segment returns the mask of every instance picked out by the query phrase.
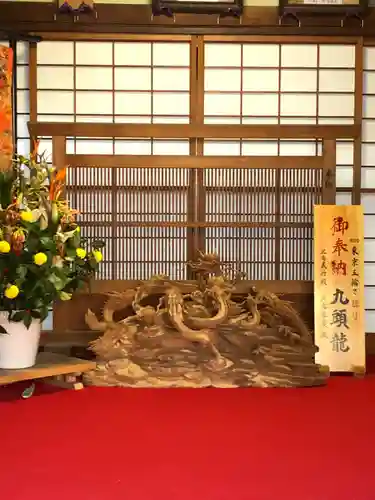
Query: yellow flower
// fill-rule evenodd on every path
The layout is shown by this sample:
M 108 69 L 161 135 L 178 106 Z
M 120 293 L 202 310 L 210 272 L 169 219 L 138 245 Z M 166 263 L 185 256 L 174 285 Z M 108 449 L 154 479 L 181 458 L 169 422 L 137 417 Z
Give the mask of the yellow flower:
M 79 232 L 81 231 L 79 226 L 77 226 L 75 230 L 77 233 L 81 233 Z
M 83 259 L 86 257 L 86 250 L 85 250 L 82 248 L 77 248 L 76 250 L 76 254 L 78 258 Z
M 33 220 L 33 215 L 31 211 L 21 211 L 20 215 L 22 220 L 22 221 L 27 222 L 32 222 Z
M 7 241 L 3 240 L 1 241 L 0 242 L 0 253 L 9 253 L 10 249 L 10 245 Z
M 8 285 L 5 291 L 5 296 L 9 299 L 13 299 L 17 297 L 19 293 L 19 288 L 15 285 Z
M 98 264 L 100 262 L 103 260 L 103 255 L 101 251 L 97 250 L 93 250 L 92 254 L 93 254 L 94 258 Z
M 40 266 L 44 265 L 47 261 L 47 256 L 45 253 L 41 252 L 40 252 L 36 254 L 35 254 L 33 258 L 35 264 L 39 266 Z

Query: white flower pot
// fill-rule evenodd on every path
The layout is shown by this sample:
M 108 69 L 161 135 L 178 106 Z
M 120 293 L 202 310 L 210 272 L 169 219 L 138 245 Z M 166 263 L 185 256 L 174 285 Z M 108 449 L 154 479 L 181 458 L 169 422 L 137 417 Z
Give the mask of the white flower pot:
M 39 320 L 33 320 L 28 330 L 23 322 L 11 322 L 7 320 L 8 314 L 0 311 L 0 325 L 7 333 L 0 333 L 0 369 L 19 369 L 31 367 L 35 364 L 36 357 L 38 350 L 41 328 L 41 324 Z

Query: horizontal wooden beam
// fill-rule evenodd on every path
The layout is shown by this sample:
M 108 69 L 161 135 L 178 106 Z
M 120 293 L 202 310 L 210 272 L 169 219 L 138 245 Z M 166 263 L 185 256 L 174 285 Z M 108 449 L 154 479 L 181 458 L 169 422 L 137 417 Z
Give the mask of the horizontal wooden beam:
M 278 228 L 291 228 L 295 229 L 300 228 L 313 228 L 313 222 L 260 222 L 244 221 L 240 222 L 225 220 L 212 222 L 208 221 L 200 222 L 191 222 L 182 220 L 178 221 L 153 221 L 134 220 L 130 221 L 116 221 L 116 227 L 119 228 L 125 227 L 144 228 L 222 228 L 234 229 L 239 228 L 267 228 L 271 229 Z M 98 227 L 102 228 L 107 227 L 112 227 L 113 223 L 110 221 L 98 221 L 97 216 L 92 214 L 92 220 L 88 220 L 80 221 L 80 226 L 93 228 Z M 151 187 L 149 191 L 153 191 Z M 136 215 L 132 215 L 134 218 Z M 230 218 L 230 215 L 226 217 Z
M 277 6 L 246 6 L 240 19 L 228 16 L 218 19 L 217 15 L 193 14 L 177 14 L 173 19 L 166 16 L 152 16 L 151 5 L 111 4 L 96 3 L 96 16 L 84 14 L 78 15 L 75 23 L 70 15 L 58 15 L 55 19 L 56 7 L 55 2 L 47 3 L 41 2 L 1 1 L 0 29 L 26 32 L 45 33 L 53 32 L 62 36 L 68 32 L 79 35 L 80 39 L 89 40 L 99 34 L 105 35 L 116 34 L 118 40 L 125 35 L 161 34 L 174 36 L 191 35 L 203 35 L 208 34 L 221 35 L 292 36 L 336 36 L 340 37 L 371 36 L 375 35 L 374 10 L 370 8 L 363 27 L 357 20 L 349 20 L 341 28 L 341 15 L 314 15 L 304 14 L 300 26 L 293 20 L 286 20 L 285 25 L 279 25 L 279 10 Z
M 28 125 L 30 134 L 32 138 L 58 136 L 71 137 L 102 138 L 106 137 L 147 139 L 151 138 L 170 139 L 192 139 L 196 138 L 209 139 L 334 139 L 352 139 L 360 136 L 361 130 L 360 124 L 346 125 L 242 125 L 212 124 L 132 124 L 110 123 L 78 123 L 46 122 L 29 122 Z
M 191 39 L 191 35 L 175 34 L 158 34 L 146 33 L 142 34 L 122 33 L 104 33 L 66 32 L 62 33 L 56 32 L 38 32 L 38 34 L 43 40 L 54 41 L 84 41 L 88 40 L 101 41 L 122 41 L 163 42 L 186 42 Z M 267 35 L 259 35 L 255 34 L 245 35 L 241 35 L 241 40 L 239 40 L 238 35 L 233 34 L 231 35 L 225 35 L 225 42 L 236 43 L 240 41 L 244 43 L 280 43 L 280 35 L 275 34 Z M 311 36 L 302 35 L 298 35 L 298 39 L 295 35 L 288 35 L 284 34 L 282 37 L 282 44 L 295 44 L 297 40 L 300 43 L 312 43 Z M 335 36 L 334 44 L 354 44 L 358 42 L 359 36 Z M 223 35 L 209 34 L 203 35 L 204 41 L 212 43 L 223 43 Z M 326 43 L 332 43 L 332 36 L 328 35 L 320 37 L 313 42 Z M 283 26 L 284 30 L 288 27 Z
M 178 155 L 79 155 L 66 155 L 66 164 L 72 167 L 114 167 L 137 168 L 167 168 L 190 169 L 282 169 L 286 168 L 299 169 L 309 168 L 310 169 L 316 169 L 323 168 L 323 156 L 317 156 L 218 156 L 206 156 L 198 157 Z

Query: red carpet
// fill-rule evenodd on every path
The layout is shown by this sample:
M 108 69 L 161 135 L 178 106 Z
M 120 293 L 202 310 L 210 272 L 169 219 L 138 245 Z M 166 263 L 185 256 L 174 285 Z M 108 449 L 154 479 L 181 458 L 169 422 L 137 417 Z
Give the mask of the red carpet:
M 135 390 L 90 388 L 76 392 L 68 391 L 40 392 L 28 400 L 17 399 L 21 386 L 0 389 L 0 423 L 1 441 L 0 496 L 2 500 L 295 500 L 375 500 L 374 446 L 375 442 L 375 376 L 360 380 L 350 377 L 332 378 L 326 388 L 296 390 L 256 389 Z

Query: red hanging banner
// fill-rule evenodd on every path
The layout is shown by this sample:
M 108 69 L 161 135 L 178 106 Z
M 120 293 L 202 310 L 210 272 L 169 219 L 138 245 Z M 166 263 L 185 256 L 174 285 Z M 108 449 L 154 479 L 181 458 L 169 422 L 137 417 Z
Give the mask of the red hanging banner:
M 12 49 L 0 45 L 0 171 L 5 171 L 10 169 L 12 165 L 13 146 L 12 133 L 12 76 L 13 54 Z

